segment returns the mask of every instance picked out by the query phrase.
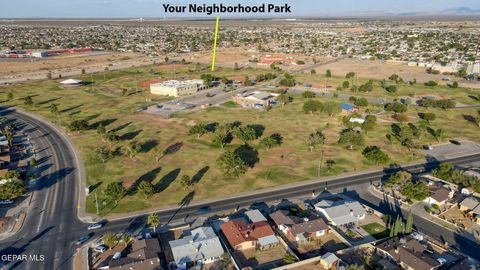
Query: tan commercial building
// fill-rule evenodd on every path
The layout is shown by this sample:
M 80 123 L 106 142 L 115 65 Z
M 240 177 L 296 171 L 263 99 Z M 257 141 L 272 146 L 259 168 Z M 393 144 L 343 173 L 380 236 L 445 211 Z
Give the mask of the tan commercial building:
M 172 80 L 162 82 L 153 84 L 150 85 L 151 94 L 160 95 L 179 97 L 184 96 L 191 95 L 205 88 L 202 80 L 196 79 L 194 80 L 188 80 L 184 81 Z

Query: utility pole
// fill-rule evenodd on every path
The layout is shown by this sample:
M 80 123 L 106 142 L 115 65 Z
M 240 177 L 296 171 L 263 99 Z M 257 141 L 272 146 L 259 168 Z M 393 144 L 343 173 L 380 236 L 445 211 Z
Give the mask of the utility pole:
M 318 167 L 318 177 L 320 177 L 321 170 L 321 166 L 323 162 L 324 151 L 322 148 L 321 153 L 321 159 L 319 160 Z
M 99 213 L 99 209 L 97 195 L 97 191 L 95 191 L 95 198 L 96 210 L 97 216 Z

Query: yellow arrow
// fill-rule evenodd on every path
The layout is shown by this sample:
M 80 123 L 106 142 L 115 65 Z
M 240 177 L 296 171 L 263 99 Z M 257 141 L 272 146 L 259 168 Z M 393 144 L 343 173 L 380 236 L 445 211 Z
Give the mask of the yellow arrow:
M 212 64 L 211 68 L 212 72 L 214 72 L 215 66 L 216 53 L 217 43 L 218 34 L 219 20 L 219 16 L 217 16 L 216 19 L 215 33 L 214 38 L 214 45 L 212 59 Z

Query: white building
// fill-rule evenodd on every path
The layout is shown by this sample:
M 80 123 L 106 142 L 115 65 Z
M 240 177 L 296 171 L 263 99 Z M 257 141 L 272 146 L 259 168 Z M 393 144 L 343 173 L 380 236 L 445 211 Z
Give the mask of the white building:
M 151 94 L 160 95 L 172 96 L 177 97 L 191 95 L 205 88 L 202 80 L 196 79 L 194 80 L 188 80 L 184 81 L 172 80 L 151 84 L 150 87 Z
M 319 212 L 323 214 L 326 219 L 334 226 L 339 226 L 346 225 L 358 222 L 360 220 L 364 219 L 366 215 L 366 211 L 360 203 L 356 201 L 340 199 L 341 200 L 330 200 L 326 199 L 321 201 L 314 205 L 315 209 Z

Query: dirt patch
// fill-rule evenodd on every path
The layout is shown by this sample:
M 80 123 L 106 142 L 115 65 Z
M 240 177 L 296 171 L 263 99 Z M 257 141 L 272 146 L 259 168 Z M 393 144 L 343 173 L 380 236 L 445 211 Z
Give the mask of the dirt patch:
M 165 70 L 180 69 L 186 67 L 187 67 L 187 65 L 181 64 L 164 64 L 155 67 L 155 70 L 160 71 Z
M 295 148 L 273 148 L 268 151 L 268 155 L 265 157 L 263 157 L 259 165 L 261 165 L 259 167 L 284 166 L 295 166 L 295 163 L 299 163 L 294 161 L 294 159 L 288 157 L 291 153 L 295 152 Z
M 157 79 L 153 79 L 139 82 L 138 85 L 139 87 L 146 88 L 150 87 L 151 84 L 158 83 L 164 81 L 164 80 L 159 78 Z

